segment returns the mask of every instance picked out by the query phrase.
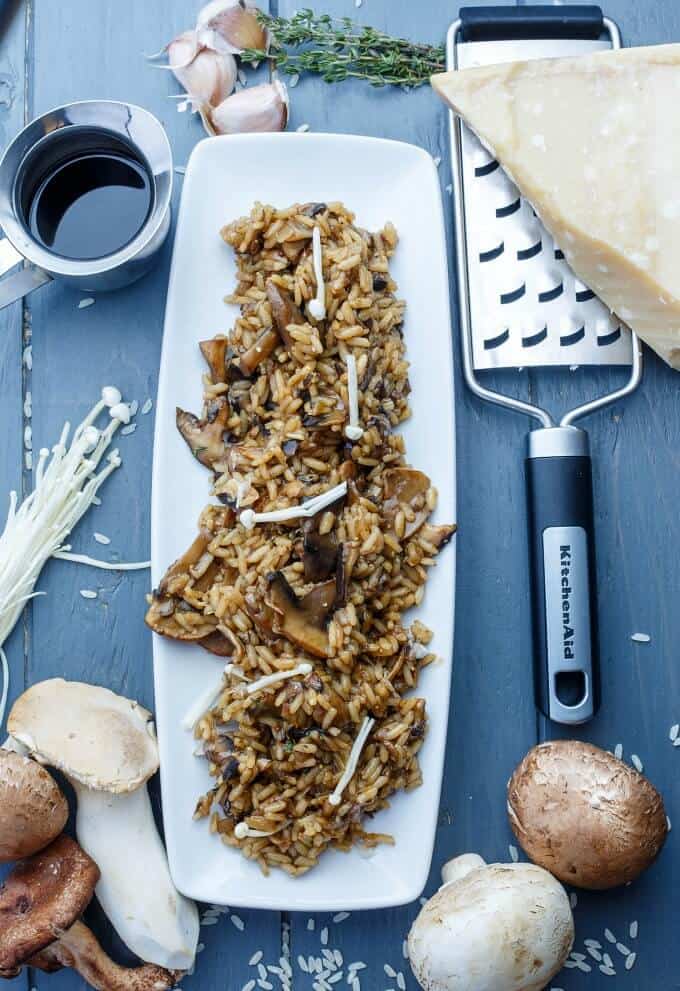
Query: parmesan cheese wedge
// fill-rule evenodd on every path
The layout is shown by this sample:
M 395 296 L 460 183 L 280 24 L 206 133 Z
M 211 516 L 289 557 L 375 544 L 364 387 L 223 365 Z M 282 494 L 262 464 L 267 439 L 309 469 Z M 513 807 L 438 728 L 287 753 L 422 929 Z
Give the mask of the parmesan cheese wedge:
M 460 115 L 506 170 L 554 238 L 576 275 L 673 368 L 680 368 L 680 43 L 658 46 L 607 51 L 576 57 L 535 60 L 477 67 L 435 75 L 431 81 L 436 92 Z

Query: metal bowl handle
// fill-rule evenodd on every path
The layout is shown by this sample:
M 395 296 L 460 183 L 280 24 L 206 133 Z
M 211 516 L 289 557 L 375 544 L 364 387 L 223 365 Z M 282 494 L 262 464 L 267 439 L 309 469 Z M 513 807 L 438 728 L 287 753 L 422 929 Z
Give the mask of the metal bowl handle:
M 24 257 L 17 251 L 8 239 L 5 237 L 0 239 L 0 309 L 1 309 L 22 298 L 34 290 L 52 280 L 52 276 L 42 269 L 29 265 L 11 274 L 7 274 L 18 264 L 25 261 Z

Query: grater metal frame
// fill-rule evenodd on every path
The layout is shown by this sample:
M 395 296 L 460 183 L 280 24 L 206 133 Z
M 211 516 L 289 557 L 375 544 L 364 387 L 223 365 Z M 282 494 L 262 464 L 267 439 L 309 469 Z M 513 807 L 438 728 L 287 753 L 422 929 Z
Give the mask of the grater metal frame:
M 641 381 L 643 363 L 641 345 L 637 335 L 631 330 L 632 357 L 630 375 L 625 384 L 612 392 L 596 397 L 565 413 L 557 423 L 550 412 L 532 403 L 491 389 L 484 385 L 477 376 L 473 356 L 473 331 L 470 304 L 470 292 L 462 156 L 462 121 L 453 111 L 449 111 L 449 127 L 454 210 L 454 231 L 456 247 L 456 265 L 459 296 L 459 313 L 464 376 L 468 387 L 478 398 L 528 416 L 545 427 L 571 427 L 576 421 L 625 397 L 634 391 Z M 463 21 L 459 18 L 452 23 L 447 33 L 446 51 L 448 71 L 458 69 L 457 44 Z M 621 35 L 617 25 L 611 18 L 603 17 L 602 22 L 613 49 L 621 48 Z

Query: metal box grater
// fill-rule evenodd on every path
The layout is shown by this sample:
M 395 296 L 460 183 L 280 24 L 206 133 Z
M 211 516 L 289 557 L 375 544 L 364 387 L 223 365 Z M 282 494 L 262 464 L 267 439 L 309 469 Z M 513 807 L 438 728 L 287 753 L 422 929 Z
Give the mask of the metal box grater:
M 576 420 L 632 392 L 641 380 L 642 358 L 638 340 L 571 271 L 557 245 L 512 181 L 475 135 L 451 112 L 450 122 L 462 355 L 466 383 L 478 397 L 532 417 L 541 427 L 530 432 L 526 460 L 534 632 L 534 664 L 537 706 L 551 719 L 566 724 L 580 724 L 594 716 L 599 697 L 591 469 L 587 433 L 573 425 Z M 595 6 L 465 7 L 447 35 L 447 69 L 451 70 L 518 60 L 581 55 L 622 45 L 617 26 Z M 549 412 L 529 402 L 491 390 L 476 375 L 490 369 L 587 365 L 631 365 L 629 380 L 619 389 L 568 412 L 557 425 Z

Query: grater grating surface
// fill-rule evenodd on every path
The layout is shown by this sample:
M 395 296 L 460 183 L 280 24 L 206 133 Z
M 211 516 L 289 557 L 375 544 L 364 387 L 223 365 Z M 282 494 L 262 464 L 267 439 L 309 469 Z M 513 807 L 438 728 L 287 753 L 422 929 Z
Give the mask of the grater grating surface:
M 473 365 L 476 370 L 531 366 L 631 365 L 633 352 L 630 332 L 571 270 L 548 232 L 499 164 L 466 126 L 461 125 L 460 156 Z M 510 40 L 457 43 L 449 46 L 449 68 L 461 68 L 521 59 L 575 55 L 611 47 L 607 42 L 584 39 Z

